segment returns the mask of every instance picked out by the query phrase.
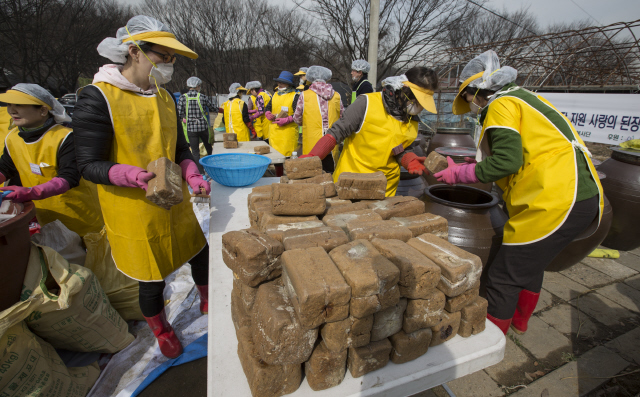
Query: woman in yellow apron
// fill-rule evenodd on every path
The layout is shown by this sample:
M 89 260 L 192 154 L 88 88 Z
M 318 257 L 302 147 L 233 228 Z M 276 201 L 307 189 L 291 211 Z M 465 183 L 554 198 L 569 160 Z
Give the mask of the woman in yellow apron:
M 201 298 L 200 309 L 205 314 L 208 310 L 208 245 L 189 202 L 189 185 L 194 191 L 210 193 L 210 187 L 199 173 L 185 138 L 172 94 L 158 86 L 170 81 L 177 53 L 195 60 L 197 55 L 178 41 L 165 25 L 149 16 L 135 16 L 117 31 L 116 37 L 103 40 L 98 47 L 98 52 L 119 65 L 104 65 L 95 76 L 93 83 L 82 90 L 74 111 L 74 129 L 78 168 L 83 176 L 97 184 L 99 198 L 114 261 L 118 269 L 128 276 L 140 282 L 139 301 L 142 313 L 158 341 L 160 349 L 166 357 L 176 357 L 182 353 L 182 346 L 166 318 L 163 299 L 164 279 L 186 262 L 190 262 L 192 275 Z M 165 156 L 182 168 L 182 185 L 183 201 L 167 210 L 152 203 L 145 198 L 147 182 L 155 176 L 145 169 L 149 163 Z
M 233 83 L 229 88 L 228 100 L 224 102 L 222 106 L 223 112 L 223 120 L 225 127 L 227 133 L 237 133 L 237 141 L 250 141 L 251 139 L 256 137 L 256 132 L 249 117 L 248 108 L 247 104 L 241 99 L 241 95 L 246 94 L 246 89 L 238 83 Z
M 298 144 L 298 126 L 293 120 L 293 116 L 297 102 L 298 96 L 294 88 L 293 74 L 287 71 L 280 72 L 279 77 L 274 79 L 278 84 L 278 92 L 274 94 L 271 101 L 267 104 L 265 116 L 272 122 L 270 128 L 269 137 L 271 146 L 277 151 L 287 157 L 291 156 L 292 152 L 296 151 Z
M 422 175 L 427 170 L 424 166 L 425 157 L 418 157 L 413 151 L 418 131 L 417 115 L 424 109 L 432 113 L 437 113 L 432 93 L 437 87 L 437 75 L 433 70 L 423 67 L 415 67 L 407 71 L 405 75 L 390 77 L 384 80 L 382 92 L 364 94 L 357 98 L 355 102 L 346 109 L 342 118 L 336 122 L 316 144 L 310 152 L 300 157 L 318 156 L 323 160 L 333 149 L 337 143 L 344 141 L 344 146 L 332 178 L 337 182 L 341 172 L 370 173 L 381 171 L 386 175 L 387 181 L 386 196 L 394 196 L 400 179 L 400 164 L 412 174 Z
M 497 54 L 493 51 L 487 51 L 472 60 L 462 71 L 459 92 L 453 103 L 453 114 L 475 113 L 479 115 L 478 152 L 476 160 L 459 165 L 448 159 L 450 167 L 434 176 L 445 183 L 495 183 L 503 190 L 503 198 L 510 217 L 504 228 L 503 243 L 487 273 L 486 290 L 489 304 L 487 317 L 506 334 L 510 326 L 518 333 L 524 333 L 538 300 L 546 266 L 575 238 L 593 224 L 594 230 L 600 219 L 603 206 L 602 189 L 588 150 L 567 118 L 544 98 L 514 84 L 518 71 L 509 67 L 501 67 Z
M 318 141 L 324 136 L 327 131 L 341 116 L 344 109 L 341 100 L 340 96 L 327 81 L 332 78 L 332 73 L 330 69 L 320 66 L 310 66 L 306 72 L 307 81 L 310 82 L 309 90 L 300 93 L 295 112 L 293 116 L 294 120 L 297 124 L 302 126 L 302 150 L 303 154 L 308 154 Z M 334 156 L 327 156 L 322 161 L 323 170 L 328 173 L 334 173 Z
M 8 134 L 13 127 L 12 120 L 11 116 L 8 113 L 7 106 L 0 106 L 0 156 L 4 151 L 4 147 L 5 139 Z M 4 182 L 0 182 L 0 187 L 4 186 Z
M 100 232 L 104 225 L 98 200 L 96 185 L 80 177 L 77 167 L 74 146 L 74 136 L 71 129 L 60 125 L 71 120 L 60 103 L 45 89 L 35 84 L 18 84 L 0 96 L 0 101 L 8 103 L 8 111 L 13 120 L 14 127 L 5 138 L 6 146 L 0 160 L 0 182 L 19 176 L 23 186 L 9 186 L 0 189 L 14 191 L 6 197 L 17 202 L 35 200 L 37 219 L 42 226 L 59 219 L 67 228 L 83 237 L 88 233 Z
M 251 98 L 251 106 L 249 110 L 250 115 L 249 117 L 252 122 L 256 132 L 257 138 L 265 140 L 268 144 L 269 136 L 270 121 L 265 117 L 266 107 L 271 100 L 271 96 L 267 92 L 262 89 L 262 84 L 258 81 L 250 81 L 245 86 Z

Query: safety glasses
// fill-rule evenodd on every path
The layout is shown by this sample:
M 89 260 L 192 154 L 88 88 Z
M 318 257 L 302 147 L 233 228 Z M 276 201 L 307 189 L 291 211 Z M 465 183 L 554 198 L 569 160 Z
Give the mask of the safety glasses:
M 152 52 L 162 57 L 163 63 L 169 63 L 174 64 L 176 60 L 176 55 L 172 55 L 158 52 L 151 49 L 147 50 L 151 52 Z

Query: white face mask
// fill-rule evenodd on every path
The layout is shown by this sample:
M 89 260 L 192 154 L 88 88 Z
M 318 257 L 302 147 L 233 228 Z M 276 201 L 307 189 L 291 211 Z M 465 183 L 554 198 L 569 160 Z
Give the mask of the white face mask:
M 161 63 L 152 67 L 149 76 L 149 80 L 152 85 L 156 83 L 160 85 L 168 83 L 171 79 L 174 69 L 173 64 L 169 63 Z
M 419 103 L 413 102 L 409 102 L 406 108 L 407 114 L 412 115 L 418 115 L 423 109 L 423 108 Z
M 479 106 L 475 102 L 471 102 L 469 105 L 471 113 L 473 113 L 477 115 L 481 113 L 484 108 Z

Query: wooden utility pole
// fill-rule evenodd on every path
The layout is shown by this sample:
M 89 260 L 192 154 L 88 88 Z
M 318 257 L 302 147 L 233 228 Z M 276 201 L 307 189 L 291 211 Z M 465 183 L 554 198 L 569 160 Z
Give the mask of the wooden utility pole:
M 368 77 L 375 91 L 377 84 L 377 67 L 378 45 L 379 21 L 380 0 L 371 0 L 370 19 L 370 34 L 368 54 L 368 62 L 370 63 L 371 67 Z

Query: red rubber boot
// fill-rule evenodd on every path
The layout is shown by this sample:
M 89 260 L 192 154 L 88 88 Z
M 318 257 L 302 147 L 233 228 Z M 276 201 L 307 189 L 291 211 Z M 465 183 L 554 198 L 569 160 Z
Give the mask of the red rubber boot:
M 169 358 L 175 358 L 181 355 L 183 351 L 183 349 L 180 341 L 175 334 L 171 326 L 168 322 L 166 318 L 165 310 L 163 309 L 160 314 L 153 317 L 144 317 L 153 333 L 157 338 L 162 354 Z
M 199 293 L 200 297 L 200 310 L 201 314 L 208 314 L 208 285 L 202 286 L 195 285 Z
M 528 322 L 536 307 L 540 294 L 523 289 L 520 293 L 515 313 L 512 321 L 511 328 L 518 334 L 524 334 L 527 330 Z
M 489 314 L 487 314 L 487 319 L 488 319 L 493 323 L 506 335 L 512 320 L 511 318 L 509 319 L 501 320 L 503 319 L 498 319 Z

